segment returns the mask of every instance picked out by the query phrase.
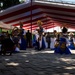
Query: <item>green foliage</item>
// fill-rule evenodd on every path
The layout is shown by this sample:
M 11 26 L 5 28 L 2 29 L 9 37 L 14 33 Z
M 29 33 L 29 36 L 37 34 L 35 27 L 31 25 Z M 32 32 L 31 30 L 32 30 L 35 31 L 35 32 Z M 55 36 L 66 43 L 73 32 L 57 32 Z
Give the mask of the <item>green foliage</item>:
M 24 0 L 19 0 L 20 3 L 24 3 Z
M 0 28 L 0 33 L 2 33 L 2 28 Z
M 0 0 L 0 7 L 1 9 L 5 9 L 15 5 L 20 4 L 19 0 Z M 4 5 L 1 4 L 2 2 L 3 4 Z

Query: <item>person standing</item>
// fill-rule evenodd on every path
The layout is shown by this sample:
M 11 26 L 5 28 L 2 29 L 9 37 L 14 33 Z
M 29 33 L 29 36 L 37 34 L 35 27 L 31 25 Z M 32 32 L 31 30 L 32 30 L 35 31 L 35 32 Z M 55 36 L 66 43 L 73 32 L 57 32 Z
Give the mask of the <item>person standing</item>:
M 50 34 L 49 31 L 46 37 L 46 41 L 48 45 L 48 48 L 50 48 L 51 39 L 50 38 Z
M 32 35 L 29 30 L 28 30 L 26 34 L 26 35 L 27 47 L 31 48 L 29 47 L 31 47 Z
M 22 50 L 26 50 L 26 41 L 25 37 L 26 33 L 25 29 L 23 29 L 23 23 L 22 22 L 18 23 L 20 24 L 20 35 L 19 33 L 20 37 L 20 49 Z

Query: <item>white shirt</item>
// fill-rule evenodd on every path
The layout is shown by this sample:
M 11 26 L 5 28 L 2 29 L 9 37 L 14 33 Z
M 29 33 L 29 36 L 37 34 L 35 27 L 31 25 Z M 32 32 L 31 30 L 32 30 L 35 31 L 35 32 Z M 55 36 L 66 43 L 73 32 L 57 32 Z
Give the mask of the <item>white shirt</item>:
M 51 38 L 50 48 L 53 49 L 55 44 L 56 38 Z

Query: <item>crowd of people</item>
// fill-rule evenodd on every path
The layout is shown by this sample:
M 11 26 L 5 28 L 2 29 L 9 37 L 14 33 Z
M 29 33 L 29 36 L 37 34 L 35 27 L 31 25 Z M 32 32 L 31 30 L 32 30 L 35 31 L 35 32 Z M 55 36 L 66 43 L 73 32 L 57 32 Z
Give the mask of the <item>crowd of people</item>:
M 0 43 L 1 47 L 0 54 L 6 54 L 6 52 L 10 52 L 10 56 L 13 52 L 20 52 L 20 50 L 26 50 L 28 48 L 34 48 L 34 49 L 39 51 L 42 50 L 47 49 L 47 48 L 51 50 L 54 50 L 54 53 L 65 54 L 71 54 L 70 49 L 75 49 L 75 36 L 72 34 L 68 35 L 67 31 L 68 30 L 64 31 L 64 27 L 61 33 L 54 32 L 52 33 L 48 32 L 44 32 L 43 28 L 41 28 L 43 27 L 39 25 L 39 29 L 37 29 L 32 33 L 28 30 L 29 31 L 25 31 L 22 27 L 21 25 L 20 29 L 16 27 L 13 29 L 11 34 L 7 33 L 9 32 L 3 33 L 1 34 L 0 39 Z

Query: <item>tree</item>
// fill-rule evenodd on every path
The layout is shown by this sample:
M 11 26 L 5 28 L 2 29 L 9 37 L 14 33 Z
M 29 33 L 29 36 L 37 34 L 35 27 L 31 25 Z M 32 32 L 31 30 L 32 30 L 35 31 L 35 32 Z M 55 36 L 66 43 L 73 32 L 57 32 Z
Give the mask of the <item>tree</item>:
M 20 4 L 19 0 L 0 0 L 0 8 L 5 9 L 12 6 L 19 4 Z M 3 3 L 3 6 L 1 8 L 1 3 Z

